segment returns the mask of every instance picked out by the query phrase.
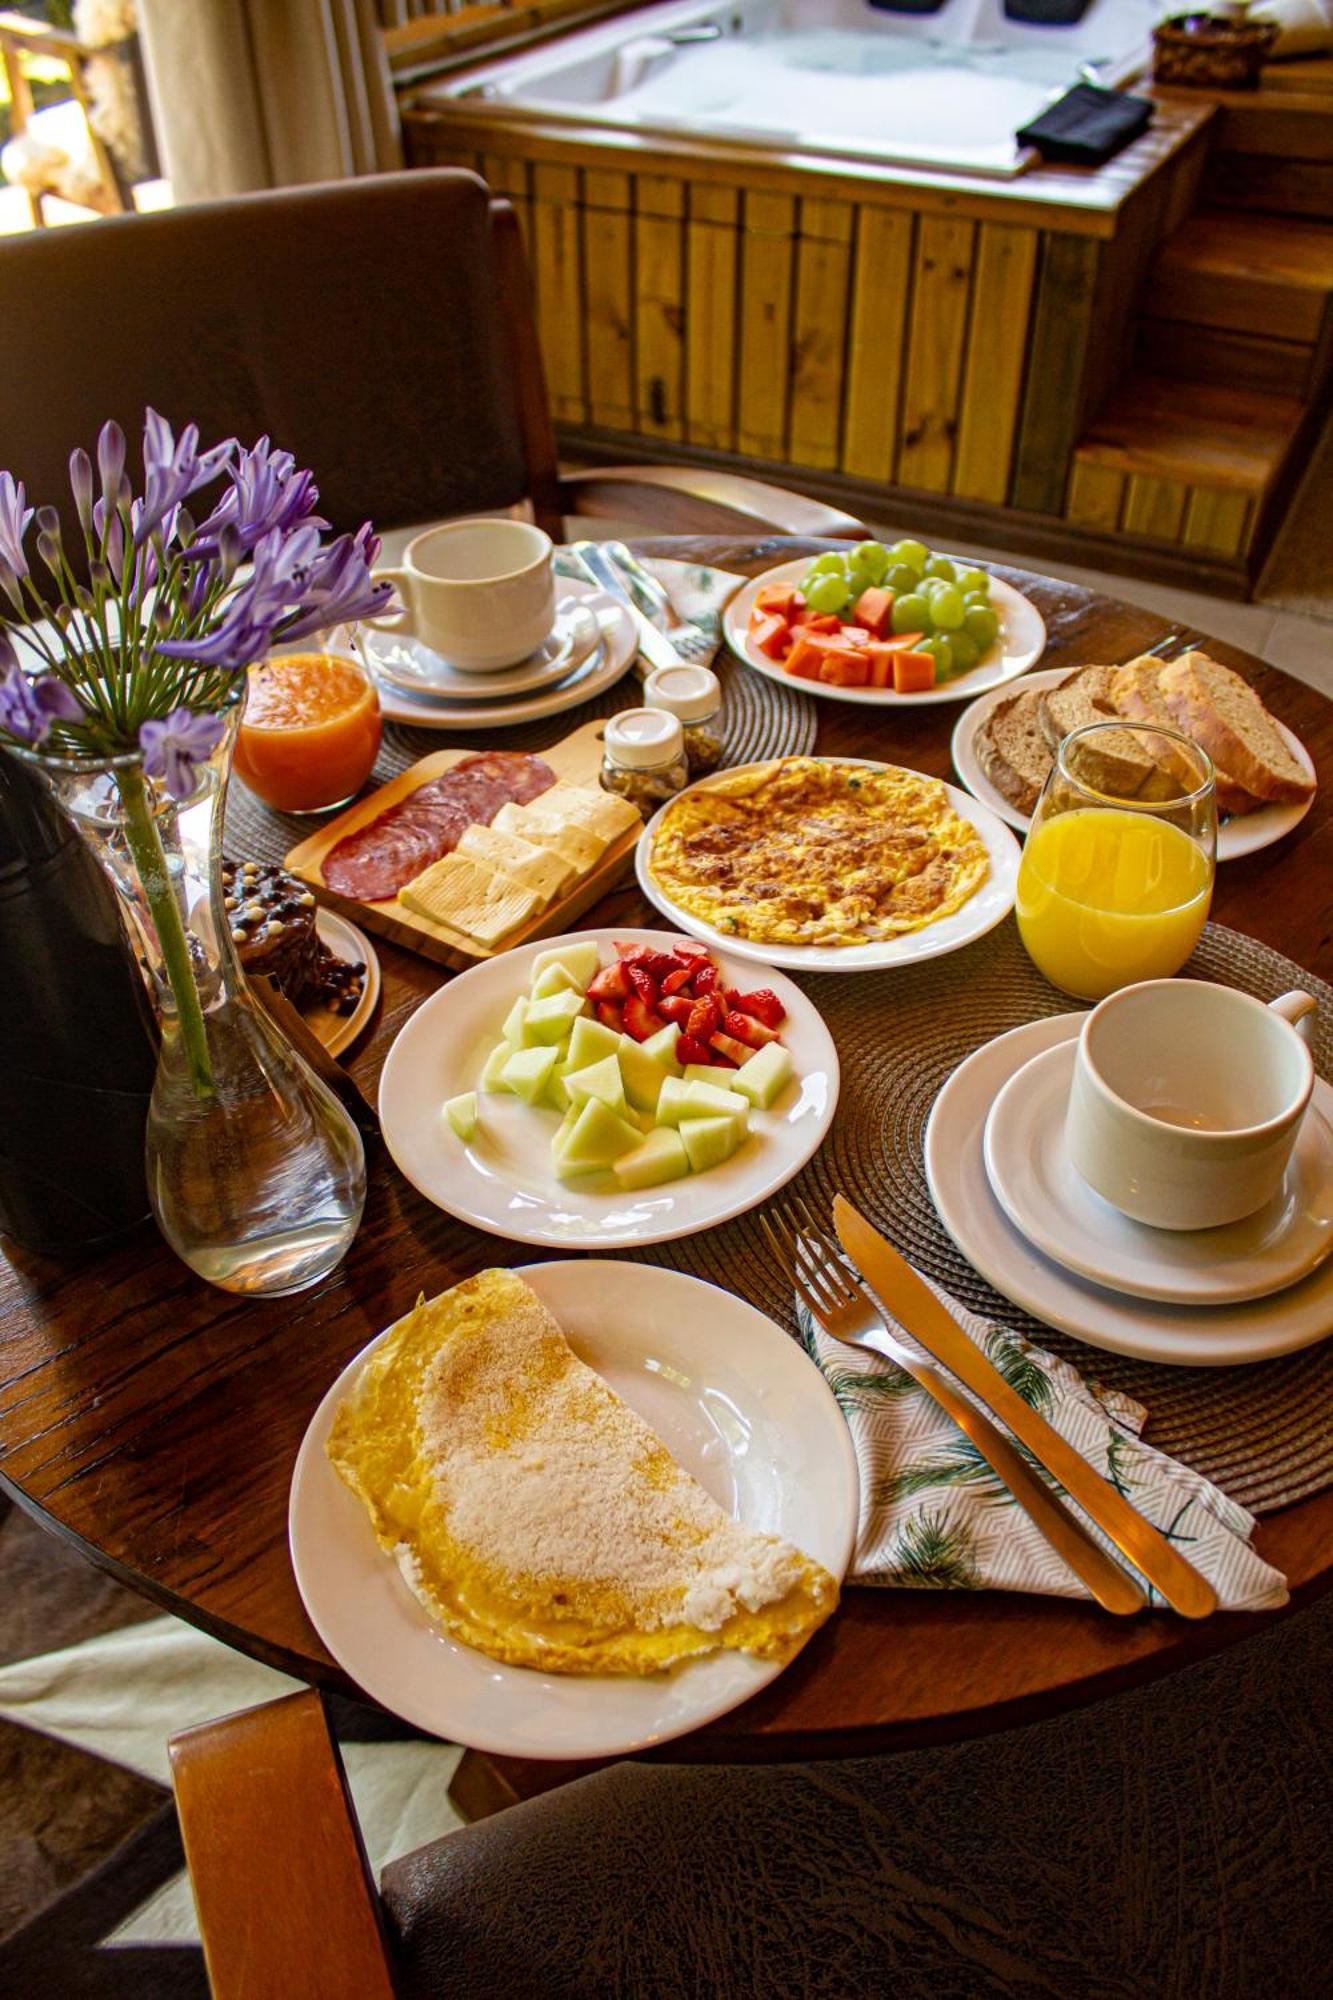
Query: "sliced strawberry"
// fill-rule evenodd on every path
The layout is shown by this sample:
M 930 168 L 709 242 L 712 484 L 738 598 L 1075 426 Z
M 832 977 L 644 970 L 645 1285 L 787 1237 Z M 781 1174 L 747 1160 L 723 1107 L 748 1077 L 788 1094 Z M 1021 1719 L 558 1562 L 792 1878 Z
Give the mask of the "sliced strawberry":
M 735 1066 L 739 1066 L 748 1061 L 753 1051 L 751 1047 L 725 1033 L 718 1033 L 710 1038 L 709 1048 Z
M 684 965 L 664 977 L 661 983 L 661 993 L 668 996 L 683 990 L 695 976 L 695 969 L 693 965 Z
M 778 1033 L 754 1017 L 737 1009 L 727 1011 L 723 1025 L 727 1034 L 756 1050 L 768 1043 L 779 1039 Z
M 706 1042 L 723 1027 L 723 1008 L 718 1000 L 711 995 L 695 1001 L 683 1031 L 692 1038 Z
M 709 1044 L 682 1034 L 677 1041 L 675 1052 L 677 1061 L 683 1064 L 714 1065 L 718 1064 L 718 1058 Z
M 617 962 L 600 969 L 588 986 L 588 996 L 595 1002 L 621 1002 L 627 997 L 631 989 L 623 963 Z
M 658 1004 L 658 1010 L 666 1020 L 677 1022 L 684 1029 L 695 1003 L 685 992 L 661 997 Z
M 637 966 L 658 982 L 677 967 L 679 961 L 674 954 L 664 953 L 651 946 L 642 944 L 623 945 L 615 946 L 627 971 L 632 966 Z
M 663 1028 L 667 1022 L 636 992 L 625 1001 L 623 1012 L 623 1031 L 637 1042 L 643 1042 Z
M 777 995 L 769 989 L 758 989 L 747 994 L 728 993 L 729 1005 L 757 1019 L 768 1027 L 776 1029 L 785 1018 L 785 1010 Z
M 659 995 L 659 982 L 648 970 L 642 961 L 626 962 L 624 969 L 631 987 L 650 1009 L 656 1007 Z
M 702 997 L 717 988 L 720 976 L 716 965 L 709 960 L 698 968 L 693 977 L 693 991 L 697 997 Z
M 623 1031 L 623 1020 L 621 1006 L 615 1002 L 595 999 L 594 1004 L 596 1018 L 602 1025 L 611 1029 L 618 1034 Z

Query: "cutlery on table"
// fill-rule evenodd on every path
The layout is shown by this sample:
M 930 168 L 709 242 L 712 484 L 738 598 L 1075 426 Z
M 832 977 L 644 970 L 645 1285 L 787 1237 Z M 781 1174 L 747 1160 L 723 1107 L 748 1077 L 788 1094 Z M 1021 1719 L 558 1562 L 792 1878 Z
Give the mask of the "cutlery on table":
M 570 551 L 599 584 L 626 606 L 634 623 L 638 651 L 650 667 L 678 666 L 686 663 L 666 634 L 644 614 L 636 600 L 627 580 L 607 554 L 603 544 L 581 541 L 569 545 Z
M 834 1196 L 834 1223 L 842 1248 L 898 1321 L 932 1356 L 977 1395 L 1060 1484 L 1068 1495 L 1106 1534 L 1175 1611 L 1189 1618 L 1205 1617 L 1218 1607 L 1214 1587 L 1037 1411 L 1024 1401 L 961 1327 L 915 1270 L 842 1195 Z
M 760 1221 L 782 1269 L 820 1327 L 833 1339 L 881 1354 L 912 1377 L 931 1396 L 968 1437 L 1054 1549 L 1106 1610 L 1123 1615 L 1144 1609 L 1147 1599 L 1137 1580 L 1110 1557 L 1051 1489 L 1030 1469 L 1013 1443 L 936 1368 L 896 1339 L 873 1300 L 847 1270 L 828 1236 L 817 1226 L 803 1201 L 780 1205 Z
M 700 639 L 700 628 L 679 617 L 665 588 L 657 577 L 641 563 L 623 541 L 610 541 L 603 545 L 607 558 L 622 575 L 645 613 L 678 648 Z

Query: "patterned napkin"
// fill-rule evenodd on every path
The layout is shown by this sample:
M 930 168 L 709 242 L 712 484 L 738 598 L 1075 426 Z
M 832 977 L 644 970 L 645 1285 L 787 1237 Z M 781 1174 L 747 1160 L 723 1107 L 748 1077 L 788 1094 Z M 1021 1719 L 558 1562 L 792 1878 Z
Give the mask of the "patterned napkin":
M 797 1314 L 802 1340 L 834 1392 L 852 1433 L 862 1485 L 858 1540 L 849 1580 L 860 1585 L 971 1589 L 996 1588 L 1075 1597 L 1089 1596 L 964 1434 L 913 1379 L 880 1355 L 847 1347 L 824 1336 L 798 1301 Z M 1279 1607 L 1287 1601 L 1286 1580 L 1249 1546 L 1255 1519 L 1205 1478 L 1147 1444 L 1140 1436 L 1148 1411 L 1128 1396 L 1083 1378 L 1073 1367 L 1014 1333 L 972 1313 L 935 1285 L 937 1296 L 1020 1396 L 1036 1409 L 1212 1582 L 1223 1608 L 1253 1610 Z M 895 1321 L 892 1331 L 916 1353 L 921 1350 Z M 1091 1522 L 1086 1524 L 1113 1554 L 1114 1546 Z M 1150 1603 L 1163 1602 L 1150 1586 Z
M 722 641 L 721 619 L 727 603 L 747 579 L 706 565 L 663 558 L 640 558 L 644 567 L 657 577 L 667 592 L 676 615 L 698 629 L 696 635 L 673 634 L 673 642 L 682 658 L 696 664 L 711 665 Z M 580 580 L 587 580 L 577 558 L 558 548 L 555 555 L 555 573 Z M 641 658 L 635 666 L 641 677 L 648 670 Z

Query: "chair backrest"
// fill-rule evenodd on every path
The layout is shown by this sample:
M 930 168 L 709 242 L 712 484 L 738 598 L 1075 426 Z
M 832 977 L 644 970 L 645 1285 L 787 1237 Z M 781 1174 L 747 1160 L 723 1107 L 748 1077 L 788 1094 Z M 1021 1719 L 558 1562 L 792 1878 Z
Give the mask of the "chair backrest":
M 523 264 L 512 214 L 472 173 L 439 169 L 290 189 L 0 241 L 0 341 L 5 379 L 0 404 L 0 465 L 25 481 L 30 502 L 56 502 L 68 514 L 67 456 L 76 443 L 92 450 L 102 420 L 117 417 L 135 447 L 148 403 L 177 425 L 196 420 L 205 444 L 233 434 L 248 444 L 264 432 L 316 472 L 323 513 L 341 530 L 369 517 L 383 527 L 513 505 L 533 490 L 533 435 L 546 419 Z

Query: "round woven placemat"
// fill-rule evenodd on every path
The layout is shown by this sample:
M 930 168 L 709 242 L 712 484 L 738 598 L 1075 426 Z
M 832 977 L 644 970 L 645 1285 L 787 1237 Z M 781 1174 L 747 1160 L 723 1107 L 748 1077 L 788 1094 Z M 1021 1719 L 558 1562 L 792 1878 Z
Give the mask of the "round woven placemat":
M 842 1095 L 829 1138 L 791 1188 L 827 1217 L 835 1190 L 846 1190 L 911 1260 L 971 1309 L 1016 1328 L 1106 1385 L 1125 1390 L 1149 1408 L 1146 1436 L 1160 1448 L 1209 1476 L 1237 1500 L 1257 1512 L 1271 1511 L 1333 1483 L 1333 1339 L 1294 1356 L 1238 1368 L 1176 1368 L 1104 1352 L 1038 1323 L 991 1288 L 962 1256 L 940 1224 L 928 1191 L 923 1162 L 924 1129 L 936 1095 L 952 1071 L 982 1044 L 1023 1022 L 1068 1011 L 1073 1003 L 1041 977 L 1026 955 L 1011 919 L 964 952 L 890 973 L 853 977 L 826 975 L 801 979 L 833 1034 L 842 1066 Z M 794 1331 L 793 1305 L 753 1213 L 689 1239 L 633 1254 L 694 1273 L 735 1290 Z M 1320 1074 L 1333 1077 L 1333 990 L 1278 953 L 1241 934 L 1213 923 L 1185 971 L 1266 999 L 1299 985 L 1321 1002 L 1316 1058 Z
M 723 646 L 713 663 L 723 687 L 722 727 L 724 764 L 733 765 L 814 751 L 818 718 L 813 700 L 744 668 Z M 371 782 L 381 785 L 424 756 L 448 747 L 479 751 L 492 748 L 539 753 L 588 722 L 639 704 L 642 684 L 633 670 L 601 695 L 562 714 L 523 724 L 496 728 L 493 732 L 459 735 L 386 723 L 382 747 Z M 236 858 L 278 863 L 319 824 L 308 817 L 273 812 L 236 781 L 229 789 L 226 824 L 226 850 Z

